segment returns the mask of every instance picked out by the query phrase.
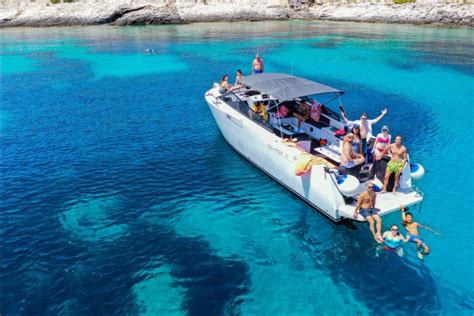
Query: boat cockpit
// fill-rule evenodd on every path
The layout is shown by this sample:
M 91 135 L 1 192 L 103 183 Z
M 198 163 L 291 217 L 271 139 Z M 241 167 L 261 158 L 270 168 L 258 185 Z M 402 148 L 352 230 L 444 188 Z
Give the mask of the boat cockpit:
M 310 96 L 299 97 L 281 102 L 276 98 L 247 87 L 240 87 L 221 96 L 221 99 L 236 110 L 248 117 L 258 124 L 274 133 L 284 139 L 289 139 L 297 143 L 299 147 L 305 149 L 308 153 L 319 156 L 323 156 L 338 166 L 340 162 L 340 147 L 345 130 L 345 125 L 338 114 L 326 105 L 315 98 Z M 302 102 L 307 103 L 310 107 L 309 117 L 305 120 L 301 122 L 294 114 L 300 112 L 300 106 Z M 333 97 L 328 101 L 339 100 Z

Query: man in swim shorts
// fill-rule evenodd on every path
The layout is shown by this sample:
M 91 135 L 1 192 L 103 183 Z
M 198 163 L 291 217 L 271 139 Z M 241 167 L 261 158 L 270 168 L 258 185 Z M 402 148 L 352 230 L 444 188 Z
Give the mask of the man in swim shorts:
M 259 54 L 256 54 L 255 58 L 252 63 L 252 74 L 259 74 L 263 73 L 264 69 L 263 59 L 261 58 Z
M 402 220 L 402 224 L 406 229 L 408 233 L 407 236 L 408 241 L 412 242 L 417 244 L 417 252 L 419 260 L 423 260 L 424 256 L 429 254 L 430 250 L 428 246 L 424 241 L 424 239 L 419 235 L 418 227 L 420 227 L 430 231 L 436 234 L 440 235 L 439 233 L 428 227 L 413 221 L 413 217 L 412 213 L 406 211 L 404 205 L 401 205 L 400 207 L 402 214 L 401 213 Z
M 367 184 L 367 189 L 359 195 L 357 203 L 354 212 L 353 217 L 357 219 L 358 213 L 365 219 L 369 222 L 369 227 L 372 233 L 374 238 L 378 243 L 382 243 L 384 241 L 381 236 L 382 220 L 378 214 L 378 209 L 375 208 L 376 196 L 373 187 L 373 183 L 369 181 Z M 374 226 L 376 221 L 376 231 Z
M 395 175 L 394 184 L 392 192 L 396 193 L 396 188 L 398 187 L 399 179 L 401 173 L 407 161 L 407 151 L 406 147 L 402 145 L 402 137 L 398 135 L 395 139 L 395 143 L 388 145 L 382 153 L 382 157 L 389 151 L 391 155 L 391 158 L 387 165 L 385 174 L 383 190 L 380 192 L 385 194 L 390 176 L 392 173 Z

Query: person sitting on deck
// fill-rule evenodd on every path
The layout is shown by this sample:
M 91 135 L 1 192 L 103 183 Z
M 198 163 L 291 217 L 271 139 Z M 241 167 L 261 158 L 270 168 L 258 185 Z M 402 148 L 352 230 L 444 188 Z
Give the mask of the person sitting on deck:
M 346 169 L 351 169 L 363 163 L 365 160 L 364 156 L 360 154 L 354 152 L 353 148 L 352 143 L 354 140 L 354 135 L 350 133 L 344 137 L 342 148 L 341 159 L 341 167 L 342 167 Z
M 407 151 L 406 147 L 402 145 L 402 136 L 396 136 L 394 143 L 385 148 L 383 152 L 381 153 L 382 157 L 388 152 L 392 153 L 391 154 L 391 158 L 387 165 L 386 171 L 385 172 L 384 185 L 381 193 L 386 193 L 389 180 L 391 174 L 394 173 L 394 184 L 392 192 L 396 194 L 396 189 L 398 185 L 400 175 L 407 161 Z
M 219 89 L 219 93 L 223 94 L 231 90 L 231 88 L 228 82 L 229 77 L 227 76 L 229 75 L 224 75 L 220 83 Z
M 274 114 L 274 117 L 277 118 L 286 118 L 288 116 L 289 112 L 288 108 L 284 105 L 280 105 L 282 106 L 279 106 L 278 112 Z
M 375 208 L 376 198 L 376 194 L 373 188 L 373 183 L 369 181 L 366 185 L 367 189 L 359 195 L 355 208 L 353 216 L 355 219 L 359 213 L 364 218 L 369 222 L 369 228 L 372 233 L 374 238 L 379 244 L 383 242 L 382 236 L 381 238 L 382 221 L 381 217 L 377 214 L 379 210 Z M 376 220 L 376 231 L 374 226 Z
M 236 73 L 236 77 L 235 82 L 233 86 L 236 89 L 243 87 L 242 80 L 244 77 L 241 70 L 239 68 Z
M 301 101 L 299 105 L 299 107 L 298 112 L 294 112 L 294 114 L 293 114 L 298 120 L 298 130 L 301 126 L 302 122 L 306 121 L 310 116 L 310 109 L 308 103 L 304 102 L 306 101 Z
M 407 237 L 408 241 L 412 242 L 417 244 L 417 254 L 419 259 L 423 261 L 424 255 L 430 254 L 430 249 L 426 243 L 425 243 L 423 238 L 419 235 L 418 227 L 420 227 L 430 231 L 438 235 L 442 235 L 430 228 L 413 221 L 413 217 L 412 213 L 406 211 L 405 205 L 401 205 L 400 208 L 402 213 L 401 218 L 402 216 L 402 224 L 408 232 Z

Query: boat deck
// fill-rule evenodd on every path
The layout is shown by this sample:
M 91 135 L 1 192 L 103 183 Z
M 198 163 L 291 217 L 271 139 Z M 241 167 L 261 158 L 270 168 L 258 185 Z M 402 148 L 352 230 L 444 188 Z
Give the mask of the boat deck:
M 379 215 L 383 216 L 399 210 L 401 204 L 408 206 L 418 204 L 423 201 L 423 196 L 418 192 L 411 190 L 400 190 L 395 193 L 389 192 L 382 194 L 377 192 L 376 204 L 376 208 L 380 209 Z M 338 208 L 339 215 L 348 218 L 353 218 L 353 214 L 356 203 L 356 201 L 350 205 L 346 204 Z M 354 219 L 360 221 L 366 221 L 360 214 Z

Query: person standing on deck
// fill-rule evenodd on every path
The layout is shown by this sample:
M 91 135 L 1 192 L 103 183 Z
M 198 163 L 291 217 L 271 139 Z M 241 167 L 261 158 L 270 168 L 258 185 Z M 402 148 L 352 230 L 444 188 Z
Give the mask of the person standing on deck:
M 256 54 L 255 58 L 252 63 L 252 74 L 254 75 L 263 73 L 264 69 L 263 59 L 261 58 L 259 54 Z
M 376 194 L 373 188 L 373 183 L 369 181 L 367 184 L 367 189 L 359 195 L 355 208 L 353 216 L 355 219 L 359 213 L 364 218 L 369 222 L 369 227 L 372 233 L 375 240 L 379 243 L 383 243 L 384 241 L 381 235 L 382 225 L 382 220 L 378 214 L 378 209 L 375 208 L 376 198 Z M 375 221 L 376 223 L 376 231 L 375 228 Z
M 402 136 L 396 136 L 394 143 L 385 148 L 381 155 L 383 157 L 389 152 L 391 153 L 391 157 L 386 169 L 385 174 L 383 189 L 380 193 L 387 193 L 387 188 L 388 182 L 391 174 L 394 173 L 394 184 L 392 192 L 395 193 L 399 182 L 400 175 L 404 168 L 408 158 L 407 153 L 406 147 L 402 145 Z
M 372 125 L 377 123 L 388 113 L 388 109 L 384 108 L 381 112 L 381 115 L 374 119 L 368 119 L 367 113 L 362 114 L 359 120 L 352 121 L 347 118 L 345 111 L 341 107 L 341 114 L 346 124 L 350 128 L 356 124 L 360 126 L 360 131 L 362 138 L 362 149 L 363 155 L 366 155 L 367 145 L 370 140 L 372 136 Z

